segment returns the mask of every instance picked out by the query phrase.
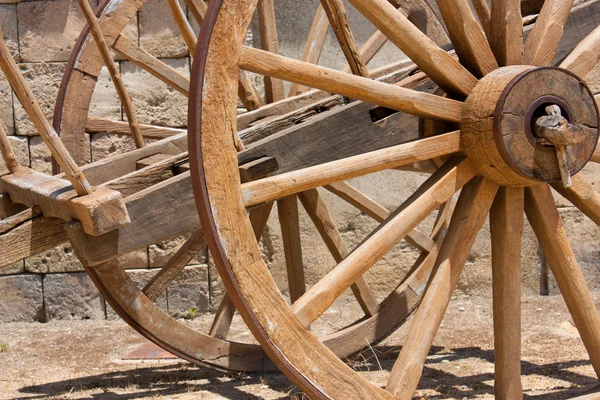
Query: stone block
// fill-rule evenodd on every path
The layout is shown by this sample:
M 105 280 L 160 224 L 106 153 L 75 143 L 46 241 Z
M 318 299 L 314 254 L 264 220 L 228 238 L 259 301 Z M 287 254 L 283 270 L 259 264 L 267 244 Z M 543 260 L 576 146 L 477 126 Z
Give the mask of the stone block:
M 140 289 L 140 290 L 144 288 L 147 283 L 161 270 L 159 269 L 137 269 L 133 270 L 127 270 L 127 273 L 132 280 L 137 283 L 137 285 Z M 167 294 L 166 292 L 159 296 L 155 302 L 158 307 L 167 312 Z M 107 303 L 106 307 L 107 313 L 107 319 L 111 320 L 115 320 L 119 318 L 113 309 Z
M 127 90 L 130 95 L 136 111 L 140 123 L 145 124 L 176 127 L 183 127 L 187 126 L 187 106 L 188 102 L 186 97 L 177 91 L 134 64 L 130 62 L 121 62 L 121 69 Z M 190 76 L 189 61 L 186 57 L 179 59 L 169 59 L 161 60 L 170 66 L 186 77 Z
M 15 133 L 14 121 L 13 104 L 13 97 L 12 90 L 8 82 L 3 74 L 0 74 L 0 119 L 8 135 L 11 135 Z
M 18 38 L 17 9 L 17 4 L 4 4 L 0 6 L 0 24 L 2 27 L 3 36 L 7 46 L 16 62 L 21 62 L 20 56 Z
M 12 275 L 24 273 L 25 271 L 24 261 L 23 260 L 6 266 L 0 267 L 0 275 Z
M 22 322 L 45 321 L 44 310 L 44 304 L 42 278 L 40 275 L 26 274 L 20 275 L 0 276 L 0 311 L 0 323 L 13 322 Z
M 184 318 L 190 317 L 190 309 L 196 309 L 198 313 L 209 312 L 208 265 L 188 266 L 167 289 L 168 307 L 169 313 L 175 317 Z
M 30 257 L 25 260 L 25 267 L 28 272 L 43 274 L 55 273 L 76 272 L 84 271 L 83 266 L 82 266 L 69 243 L 65 243 L 55 248 L 48 250 L 40 254 Z
M 89 116 L 91 117 L 107 119 L 115 121 L 122 121 L 121 105 L 118 94 L 115 88 L 114 84 L 106 67 L 103 67 L 93 92 L 92 99 L 90 106 Z
M 17 5 L 20 53 L 23 62 L 33 62 L 68 61 L 76 41 L 85 26 L 85 19 L 76 0 L 57 0 L 51 1 L 22 2 Z M 97 5 L 97 0 L 93 0 L 89 2 L 94 9 Z
M 174 239 L 166 240 L 150 246 L 148 250 L 149 258 L 149 264 L 150 268 L 163 268 L 167 263 L 176 253 L 189 237 L 189 235 L 185 236 L 180 236 Z M 199 252 L 189 263 L 189 265 L 206 264 L 207 260 L 207 251 L 206 248 Z
M 54 107 L 65 67 L 65 63 L 27 63 L 18 65 L 26 81 L 31 87 L 32 91 L 40 105 L 42 110 L 48 119 L 52 122 Z M 38 133 L 15 95 L 13 100 L 15 117 L 16 133 L 22 136 L 37 136 Z M 29 2 L 18 4 L 55 4 L 50 2 Z
M 98 320 L 105 319 L 105 305 L 104 300 L 92 282 L 88 275 L 84 272 L 75 272 L 77 273 L 53 274 L 44 275 L 44 297 L 46 316 L 48 321 L 53 320 L 73 320 L 94 319 Z
M 30 154 L 30 158 L 31 168 L 39 172 L 47 174 L 52 174 L 52 156 L 50 151 L 41 136 L 34 136 L 30 138 L 30 148 L 29 146 Z
M 28 142 L 29 142 L 27 137 L 9 136 L 8 137 L 9 142 L 13 149 L 17 159 L 20 165 L 29 167 L 30 163 L 30 159 Z M 7 169 L 2 157 L 0 157 L 0 171 Z
M 146 50 L 154 56 L 158 58 L 178 58 L 187 56 L 189 53 L 187 46 L 175 22 L 168 4 L 168 0 L 148 0 L 140 10 L 139 15 L 140 45 Z M 187 12 L 187 7 L 184 1 L 180 0 L 183 9 Z
M 125 153 L 136 149 L 135 144 L 131 136 L 127 135 L 106 134 L 100 133 L 91 135 L 91 152 L 92 162 L 98 161 L 114 155 Z

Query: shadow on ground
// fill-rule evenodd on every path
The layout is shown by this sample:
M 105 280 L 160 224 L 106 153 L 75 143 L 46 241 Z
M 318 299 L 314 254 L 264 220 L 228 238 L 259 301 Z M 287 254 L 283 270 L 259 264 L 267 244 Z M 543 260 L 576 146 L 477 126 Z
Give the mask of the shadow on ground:
M 121 400 L 158 398 L 189 393 L 192 397 L 195 392 L 208 392 L 230 399 L 241 399 L 256 400 L 264 398 L 247 389 L 251 386 L 267 387 L 273 391 L 281 394 L 280 399 L 287 399 L 294 396 L 302 397 L 297 389 L 281 374 L 228 374 L 184 363 L 179 363 L 105 373 L 61 381 L 23 387 L 20 391 L 25 399 L 56 397 L 78 398 L 77 393 L 81 392 L 83 398 L 110 400 Z M 449 351 L 439 347 L 433 347 L 430 353 L 419 389 L 429 389 L 438 392 L 430 398 L 474 398 L 493 394 L 493 373 L 478 373 L 465 376 L 449 372 L 456 363 L 474 358 L 480 365 L 493 364 L 493 351 L 474 347 L 453 349 Z M 572 371 L 572 369 L 589 364 L 588 359 L 540 365 L 522 361 L 522 376 L 535 375 L 545 376 L 571 384 L 571 388 L 559 390 L 555 393 L 540 395 L 524 394 L 526 399 L 538 399 L 542 400 L 561 399 L 579 396 L 593 389 L 599 382 L 595 379 Z M 396 347 L 377 346 L 354 357 L 349 362 L 356 370 L 368 373 L 382 370 L 385 375 L 390 371 L 400 349 Z

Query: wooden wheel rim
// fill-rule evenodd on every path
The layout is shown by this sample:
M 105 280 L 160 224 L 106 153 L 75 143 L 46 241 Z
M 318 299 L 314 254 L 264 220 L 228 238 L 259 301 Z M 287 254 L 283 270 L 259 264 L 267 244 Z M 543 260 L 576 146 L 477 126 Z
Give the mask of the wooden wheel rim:
M 237 371 L 271 371 L 274 367 L 259 345 L 221 340 L 200 332 L 174 320 L 148 299 L 137 287 L 125 271 L 126 265 L 116 261 L 107 263 L 101 271 L 92 267 L 85 268 L 99 290 L 111 306 L 131 327 L 150 340 L 174 354 L 195 363 L 216 368 Z M 90 35 L 90 31 L 87 26 L 78 39 L 66 68 L 55 108 L 54 125 L 58 132 L 64 132 L 76 138 L 79 132 L 85 132 L 87 115 L 96 83 L 96 79 L 103 64 Z M 377 314 L 360 320 L 338 331 L 320 338 L 340 357 L 347 357 L 364 348 L 366 340 L 374 344 L 384 339 L 408 318 L 418 303 L 419 298 L 407 284 L 414 282 L 424 284 L 429 263 L 424 262 L 409 275 L 396 291 L 392 291 Z M 137 1 L 106 0 L 95 10 L 100 19 L 110 18 L 118 22 L 110 32 L 113 42 L 137 11 L 145 4 L 145 0 Z M 144 314 L 159 317 L 169 329 L 159 330 L 151 318 L 144 317 Z M 135 301 L 141 308 L 136 310 L 130 306 Z M 85 77 L 78 68 L 80 64 L 87 73 Z M 114 276 L 120 276 L 121 282 L 114 281 Z M 396 312 L 401 304 L 403 312 Z M 211 21 L 207 13 L 207 25 Z M 120 290 L 129 286 L 129 291 Z M 381 316 L 386 316 L 382 323 Z
M 235 33 L 227 29 L 228 22 L 240 32 L 244 32 L 250 21 L 251 11 L 256 5 L 256 1 L 213 0 L 210 4 L 206 18 L 207 26 L 200 35 L 192 75 L 203 78 L 193 80 L 189 96 L 195 100 L 190 102 L 189 117 L 190 136 L 188 135 L 194 190 L 202 225 L 209 231 L 208 242 L 221 276 L 238 310 L 267 354 L 283 372 L 312 397 L 319 398 L 330 398 L 326 393 L 335 386 L 342 391 L 347 388 L 355 396 L 359 393 L 361 398 L 392 398 L 390 394 L 378 388 L 373 387 L 361 377 L 356 378 L 362 385 L 349 387 L 348 382 L 342 378 L 354 372 L 299 323 L 289 309 L 269 273 L 266 265 L 260 256 L 258 245 L 247 242 L 248 248 L 233 250 L 239 259 L 232 260 L 227 241 L 220 238 L 226 237 L 244 243 L 243 237 L 252 231 L 246 216 L 241 196 L 236 186 L 238 179 L 233 171 L 238 169 L 234 164 L 228 165 L 218 179 L 222 198 L 232 198 L 238 200 L 230 202 L 218 201 L 214 195 L 209 196 L 209 186 L 216 184 L 207 180 L 206 169 L 232 160 L 235 156 L 231 132 L 224 134 L 228 127 L 213 127 L 207 131 L 220 133 L 201 135 L 201 127 L 227 119 L 235 109 L 236 93 L 231 90 L 222 92 L 219 110 L 213 110 L 211 99 L 212 92 L 205 90 L 212 84 L 218 84 L 219 80 L 232 81 L 237 75 L 238 44 Z M 251 265 L 261 272 L 261 276 L 244 274 L 244 279 L 260 285 L 263 296 L 259 299 L 246 297 L 237 274 L 242 273 L 245 265 Z M 207 63 L 215 46 L 227 53 L 230 63 L 215 70 L 215 66 Z M 202 146 L 220 145 L 224 150 L 218 160 L 203 159 Z M 239 226 L 235 227 L 219 225 L 214 215 L 222 213 L 236 216 Z M 294 338 L 294 342 L 287 342 L 277 333 L 282 320 L 291 331 L 284 332 Z M 308 349 L 309 353 L 293 359 L 288 358 L 294 347 Z M 314 369 L 310 361 L 320 360 L 332 368 Z M 223 21 L 224 15 L 243 16 L 240 21 Z M 332 387 L 320 387 L 314 382 L 326 382 Z M 266 309 L 273 310 L 270 314 L 262 313 Z M 223 9 L 227 9 L 229 13 L 219 13 Z M 267 303 L 271 307 L 262 307 Z M 216 118 L 215 112 L 221 116 Z
M 238 69 L 237 61 L 251 54 L 239 49 L 241 39 L 235 35 L 247 28 L 256 1 L 215 0 L 210 7 L 210 28 L 202 33 L 200 46 L 196 54 L 193 72 L 192 101 L 189 112 L 191 134 L 189 140 L 194 191 L 202 224 L 210 230 L 209 246 L 215 256 L 218 268 L 240 312 L 265 350 L 292 381 L 306 391 L 309 396 L 319 398 L 393 398 L 391 394 L 370 384 L 358 374 L 352 375 L 352 371 L 312 338 L 295 317 L 283 300 L 256 248 L 244 237 L 250 237 L 251 231 L 241 207 L 245 199 L 238 190 L 239 180 L 236 176 L 234 166 L 229 160 L 234 154 L 225 153 L 218 156 L 201 150 L 221 143 L 226 148 L 231 145 L 232 132 L 227 124 L 214 120 L 226 120 L 232 116 L 235 93 L 228 91 L 217 93 L 215 89 L 235 79 Z M 491 208 L 498 186 L 480 175 L 469 188 Z M 502 187 L 493 206 L 511 214 L 506 199 L 524 191 L 519 187 Z M 538 218 L 537 228 L 542 231 L 552 225 L 540 212 L 542 200 L 535 206 L 526 206 L 529 219 Z M 511 65 L 515 59 L 514 49 L 509 46 L 498 50 L 505 53 L 495 55 L 504 64 Z M 527 197 L 548 200 L 547 194 L 538 185 L 527 189 Z M 229 62 L 216 66 L 207 61 L 219 54 Z M 465 204 L 477 204 L 471 197 L 469 193 L 465 198 Z M 258 68 L 250 61 L 245 60 L 244 68 Z M 598 362 L 598 356 L 588 351 L 591 357 Z M 545 245 L 551 241 L 544 237 Z M 592 346 L 597 346 L 597 337 Z

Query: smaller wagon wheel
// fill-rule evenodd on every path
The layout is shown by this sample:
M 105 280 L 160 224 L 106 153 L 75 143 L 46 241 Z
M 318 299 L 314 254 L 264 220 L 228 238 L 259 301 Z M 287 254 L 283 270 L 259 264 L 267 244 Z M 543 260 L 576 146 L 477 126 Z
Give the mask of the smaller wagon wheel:
M 56 108 L 55 125 L 67 144 L 79 143 L 86 131 L 131 135 L 135 138 L 138 149 L 81 167 L 93 185 L 105 186 L 118 191 L 125 197 L 132 223 L 107 237 L 91 238 L 83 233 L 79 225 L 73 224 L 67 229 L 76 252 L 90 276 L 111 307 L 137 331 L 169 351 L 193 362 L 238 371 L 258 371 L 274 368 L 258 345 L 227 340 L 235 308 L 229 297 L 224 295 L 209 332 L 204 332 L 176 320 L 161 310 L 156 301 L 190 261 L 205 245 L 203 232 L 194 218 L 166 228 L 162 219 L 174 219 L 167 210 L 181 219 L 195 212 L 187 163 L 185 130 L 162 126 L 140 124 L 117 68 L 111 67 L 110 50 L 128 59 L 184 95 L 189 92 L 189 81 L 175 70 L 134 44 L 121 32 L 144 2 L 112 0 L 104 3 L 93 17 L 85 1 L 80 2 L 92 27 L 83 31 L 66 70 Z M 241 140 L 234 140 L 244 178 L 248 182 L 277 168 L 287 168 L 284 157 L 261 157 L 259 153 L 281 142 L 269 141 L 270 136 L 298 137 L 302 130 L 286 136 L 283 131 L 293 125 L 297 126 L 310 115 L 343 106 L 345 99 L 299 85 L 289 87 L 295 97 L 285 98 L 282 81 L 265 77 L 266 97 L 262 100 L 245 73 L 240 73 L 236 94 L 249 111 L 236 117 Z M 381 305 L 363 280 L 353 286 L 352 290 L 366 316 L 334 328 L 321 338 L 339 357 L 347 357 L 371 343 L 380 341 L 404 321 L 413 311 L 430 271 L 437 245 L 443 236 L 449 208 L 441 207 L 437 222 L 428 236 L 416 230 L 407 239 L 421 254 L 412 269 Z M 312 190 L 277 201 L 291 298 L 295 300 L 304 293 L 304 276 L 298 220 L 298 201 L 306 209 L 334 259 L 341 260 L 349 251 L 319 192 Z M 141 247 L 171 237 L 175 234 L 192 234 L 171 259 L 144 287 L 138 287 L 127 271 L 127 254 Z M 100 70 L 106 64 L 120 88 L 122 107 L 128 111 L 128 122 L 116 121 L 88 117 Z M 368 72 L 364 66 L 388 40 L 379 31 L 361 48 L 343 46 L 351 66 L 347 68 L 376 76 L 390 75 L 386 79 L 401 80 L 415 68 L 409 63 L 398 63 Z M 389 211 L 347 183 L 339 182 L 326 188 L 379 222 L 387 218 Z M 303 56 L 308 61 L 317 62 L 327 33 L 328 20 L 339 5 L 325 3 L 318 8 Z M 412 0 L 405 3 L 406 13 L 440 44 L 447 43 L 447 36 L 428 5 L 421 0 Z M 277 34 L 272 1 L 263 0 L 258 10 L 262 44 L 266 50 L 277 52 Z M 169 1 L 172 13 L 190 50 L 195 51 L 197 41 L 178 1 Z M 269 202 L 248 212 L 257 237 L 261 236 L 275 203 Z M 204 2 L 189 0 L 188 7 L 199 23 L 205 18 Z M 355 43 L 347 27 L 336 32 L 342 42 Z M 333 20 L 337 26 L 347 20 L 343 7 Z M 415 164 L 412 169 L 429 172 L 436 166 Z M 411 78 L 404 84 L 416 86 L 422 83 L 419 79 Z M 105 52 L 98 52 L 99 37 L 104 41 Z M 371 125 L 371 117 L 367 114 L 360 117 Z M 165 138 L 149 145 L 145 140 Z M 361 68 L 354 59 L 361 59 Z M 175 198 L 179 207 L 173 208 Z
M 600 196 L 578 172 L 590 161 L 600 161 L 596 148 L 599 135 L 598 106 L 583 78 L 600 59 L 600 28 L 595 29 L 556 67 L 552 66 L 563 30 L 574 1 L 546 1 L 524 44 L 520 0 L 492 0 L 491 14 L 479 9 L 490 22 L 485 28 L 477 21 L 467 0 L 437 2 L 449 30 L 458 61 L 422 34 L 399 12 L 383 0 L 349 0 L 359 11 L 415 62 L 425 74 L 447 94 L 445 98 L 331 70 L 244 46 L 239 33 L 247 27 L 257 1 L 213 0 L 207 14 L 211 24 L 203 28 L 193 70 L 189 121 L 192 176 L 202 226 L 210 232 L 209 247 L 235 304 L 270 358 L 296 384 L 314 399 L 411 399 L 417 389 L 425 362 L 474 241 L 489 213 L 491 226 L 496 379 L 495 395 L 503 399 L 522 399 L 520 360 L 521 241 L 525 214 L 542 247 L 597 374 L 600 373 L 600 317 L 567 238 L 551 190 L 551 185 L 596 223 L 600 223 Z M 437 134 L 393 146 L 291 171 L 247 183 L 240 183 L 235 152 L 214 151 L 231 147 L 235 102 L 233 87 L 240 69 L 263 74 L 442 122 Z M 289 307 L 284 300 L 257 248 L 244 207 L 271 201 L 313 188 L 431 158 L 445 157 L 445 162 L 415 193 L 330 272 Z M 307 327 L 324 313 L 338 296 L 367 271 L 426 216 L 460 190 L 460 196 L 435 261 L 433 271 L 385 390 L 369 382 L 321 344 Z M 597 5 L 591 2 L 581 26 L 596 28 L 600 23 L 593 15 Z

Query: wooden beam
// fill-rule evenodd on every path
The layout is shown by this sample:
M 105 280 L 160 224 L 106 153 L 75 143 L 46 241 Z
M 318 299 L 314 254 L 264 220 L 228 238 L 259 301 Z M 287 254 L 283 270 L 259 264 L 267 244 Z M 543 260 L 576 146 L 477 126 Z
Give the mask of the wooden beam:
M 521 380 L 521 252 L 524 223 L 524 188 L 502 187 L 498 192 L 490 213 L 490 225 L 492 245 L 493 298 L 495 371 L 494 380 L 495 398 L 501 400 L 523 399 L 523 390 Z
M 275 77 L 313 87 L 355 99 L 364 101 L 420 116 L 456 122 L 460 121 L 462 114 L 463 103 L 438 96 L 420 93 L 407 89 L 317 66 L 244 46 L 241 52 L 240 67 L 249 71 Z
M 492 49 L 500 66 L 519 65 L 523 64 L 523 25 L 521 13 L 521 0 L 495 0 L 492 2 L 490 34 L 489 41 Z
M 460 139 L 460 132 L 454 132 L 420 140 L 335 161 L 286 173 L 244 184 L 242 188 L 242 195 L 247 206 L 254 205 L 284 197 L 291 194 L 368 174 L 413 163 L 420 160 L 433 158 L 456 153 L 462 151 L 462 145 Z

